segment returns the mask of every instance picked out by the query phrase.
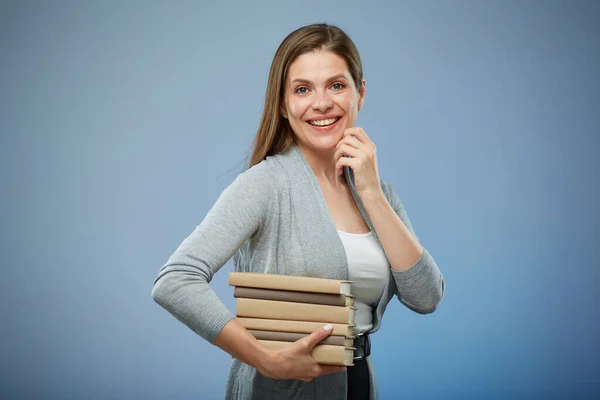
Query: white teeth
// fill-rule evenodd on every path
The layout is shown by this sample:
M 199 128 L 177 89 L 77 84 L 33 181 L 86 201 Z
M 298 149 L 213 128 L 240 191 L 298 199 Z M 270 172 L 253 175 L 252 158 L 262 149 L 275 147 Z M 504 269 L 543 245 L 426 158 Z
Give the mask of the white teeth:
M 317 126 L 326 126 L 330 125 L 334 123 L 339 119 L 337 118 L 330 118 L 332 119 L 318 120 L 312 121 L 308 121 L 309 124 Z

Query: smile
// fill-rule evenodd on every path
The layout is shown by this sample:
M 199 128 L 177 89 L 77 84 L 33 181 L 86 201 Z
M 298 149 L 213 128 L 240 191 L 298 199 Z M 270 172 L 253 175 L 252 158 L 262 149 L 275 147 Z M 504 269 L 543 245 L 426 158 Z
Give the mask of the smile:
M 314 126 L 323 127 L 332 125 L 337 122 L 340 118 L 341 117 L 336 117 L 332 118 L 319 120 L 306 121 L 310 124 Z

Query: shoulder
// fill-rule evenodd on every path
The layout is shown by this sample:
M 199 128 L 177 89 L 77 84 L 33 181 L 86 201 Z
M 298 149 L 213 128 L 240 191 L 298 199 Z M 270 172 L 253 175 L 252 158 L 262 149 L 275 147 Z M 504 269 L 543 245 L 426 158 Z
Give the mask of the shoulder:
M 208 215 L 225 215 L 230 219 L 236 220 L 261 221 L 269 214 L 269 210 L 273 209 L 280 198 L 279 194 L 281 185 L 281 175 L 272 161 L 265 160 L 260 163 L 239 174 L 223 191 Z
M 268 158 L 255 165 L 238 175 L 232 184 L 233 186 L 253 192 L 272 193 L 278 191 L 280 187 L 286 183 L 285 176 L 279 163 L 275 157 L 268 157 Z

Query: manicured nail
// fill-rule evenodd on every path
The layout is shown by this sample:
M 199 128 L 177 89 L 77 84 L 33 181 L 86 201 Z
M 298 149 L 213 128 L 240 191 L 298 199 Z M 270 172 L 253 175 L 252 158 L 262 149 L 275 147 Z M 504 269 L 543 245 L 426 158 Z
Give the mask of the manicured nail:
M 334 327 L 330 324 L 327 324 L 323 326 L 324 330 L 328 332 L 332 330 L 333 328 Z

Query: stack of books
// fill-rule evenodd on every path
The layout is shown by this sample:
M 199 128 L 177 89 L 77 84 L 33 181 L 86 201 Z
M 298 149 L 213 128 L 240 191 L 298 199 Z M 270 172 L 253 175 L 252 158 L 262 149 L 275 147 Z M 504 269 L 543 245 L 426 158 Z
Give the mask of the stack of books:
M 329 365 L 352 366 L 354 354 L 354 323 L 355 315 L 354 298 L 351 294 L 351 281 L 346 281 L 309 277 L 256 273 L 232 272 L 229 276 L 229 285 L 234 286 L 234 296 L 237 300 L 236 305 L 236 319 L 255 337 L 264 345 L 273 350 L 279 350 L 306 336 L 326 324 L 331 324 L 333 328 L 332 333 L 313 348 L 311 355 L 316 362 Z

